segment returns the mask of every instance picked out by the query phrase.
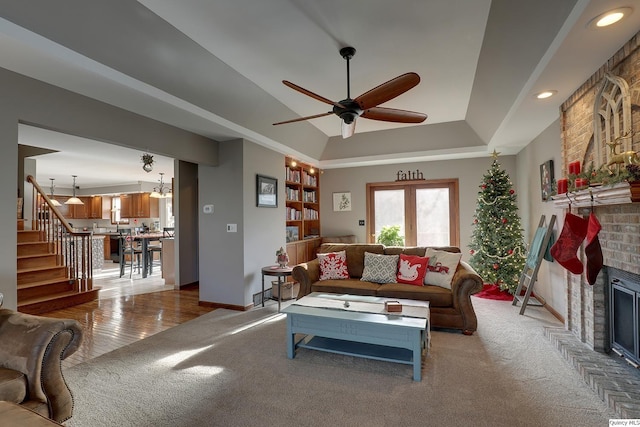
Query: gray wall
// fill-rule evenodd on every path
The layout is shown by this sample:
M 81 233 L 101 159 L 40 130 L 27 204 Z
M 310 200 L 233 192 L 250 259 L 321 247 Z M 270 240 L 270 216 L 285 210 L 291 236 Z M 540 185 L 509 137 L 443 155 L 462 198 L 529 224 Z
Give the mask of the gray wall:
M 472 230 L 472 220 L 475 209 L 481 179 L 491 166 L 492 160 L 491 156 L 474 159 L 439 161 L 338 169 L 325 170 L 320 177 L 321 195 L 321 235 L 326 236 L 334 236 L 348 234 L 355 234 L 360 242 L 366 242 L 366 227 L 357 225 L 360 219 L 366 219 L 366 183 L 395 181 L 397 171 L 421 171 L 425 179 L 459 178 L 460 228 L 460 245 L 464 260 L 469 258 L 468 246 Z M 333 212 L 332 203 L 332 193 L 350 191 L 352 195 L 352 212 Z M 515 172 L 516 156 L 499 157 L 500 163 L 510 176 L 515 185 L 516 179 Z
M 564 221 L 564 210 L 556 209 L 551 201 L 543 202 L 541 198 L 540 181 L 540 165 L 549 160 L 554 160 L 554 176 L 556 180 L 562 177 L 561 134 L 559 120 L 556 120 L 524 149 L 518 153 L 516 163 L 518 178 L 519 209 L 523 214 L 523 226 L 526 232 L 525 236 L 527 242 L 531 242 L 541 216 L 545 214 L 547 221 L 555 214 L 556 218 L 555 232 L 557 237 Z M 564 283 L 565 270 L 556 262 L 543 261 L 538 274 L 538 280 L 535 284 L 534 292 L 545 299 L 548 305 L 563 316 L 567 314 L 566 289 Z
M 82 96 L 0 68 L 0 143 L 3 155 L 0 161 L 0 177 L 6 185 L 0 187 L 0 199 L 7 201 L 15 201 L 18 185 L 18 123 L 20 122 L 127 147 L 148 151 L 199 164 L 215 165 L 218 161 L 217 142 Z M 0 208 L 0 236 L 2 243 L 0 247 L 0 290 L 5 296 L 4 307 L 15 309 L 17 303 L 16 278 L 16 246 L 17 236 L 15 203 L 5 203 Z
M 205 204 L 214 204 L 213 214 L 200 214 L 200 300 L 235 306 L 248 307 L 253 301 L 253 295 L 261 290 L 261 267 L 275 264 L 275 251 L 285 244 L 284 218 L 285 214 L 284 193 L 284 156 L 280 154 L 245 140 L 220 143 L 220 165 L 216 167 L 200 167 L 199 179 L 200 183 L 199 197 L 200 212 Z M 256 208 L 256 174 L 278 178 L 278 208 Z M 238 232 L 233 233 L 227 232 L 227 224 L 236 224 Z M 265 277 L 265 287 L 269 287 L 271 278 Z
M 177 189 L 174 196 L 174 213 L 176 226 L 175 255 L 176 262 L 175 267 L 175 282 L 176 288 L 194 283 L 198 281 L 199 252 L 198 247 L 199 236 L 198 221 L 198 165 L 188 162 L 176 160 L 174 164 L 174 184 Z

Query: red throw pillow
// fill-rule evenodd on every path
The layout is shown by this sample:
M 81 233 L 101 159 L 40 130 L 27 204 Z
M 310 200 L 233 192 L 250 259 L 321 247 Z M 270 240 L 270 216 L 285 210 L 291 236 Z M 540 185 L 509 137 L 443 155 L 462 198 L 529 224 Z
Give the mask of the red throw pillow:
M 405 283 L 419 286 L 423 286 L 423 283 L 429 260 L 430 258 L 411 255 L 400 254 L 398 266 L 397 281 L 399 283 Z
M 339 251 L 341 252 L 324 253 L 318 254 L 319 265 L 320 269 L 320 280 L 343 279 L 348 279 L 349 277 L 346 260 L 346 251 Z

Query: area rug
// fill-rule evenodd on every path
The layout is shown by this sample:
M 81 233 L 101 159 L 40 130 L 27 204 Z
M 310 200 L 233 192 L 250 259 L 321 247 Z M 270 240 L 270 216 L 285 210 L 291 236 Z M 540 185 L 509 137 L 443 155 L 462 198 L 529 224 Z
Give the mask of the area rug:
M 183 324 L 64 371 L 75 401 L 73 418 L 65 424 L 70 427 L 131 426 L 141 427 L 184 426 L 433 426 L 463 425 L 484 426 L 559 426 L 563 425 L 602 426 L 615 416 L 542 335 L 544 327 L 563 327 L 543 309 L 533 307 L 522 317 L 516 308 L 498 301 L 474 299 L 480 329 L 473 335 L 466 336 L 458 332 L 433 330 L 430 350 L 423 363 L 422 382 L 412 381 L 412 366 L 301 349 L 294 359 L 287 359 L 285 345 L 286 318 L 272 306 L 241 313 L 220 309 Z
M 474 296 L 479 298 L 496 300 L 507 301 L 513 301 L 513 296 L 507 291 L 501 290 L 498 285 L 492 284 L 483 284 L 483 290 L 473 295 Z

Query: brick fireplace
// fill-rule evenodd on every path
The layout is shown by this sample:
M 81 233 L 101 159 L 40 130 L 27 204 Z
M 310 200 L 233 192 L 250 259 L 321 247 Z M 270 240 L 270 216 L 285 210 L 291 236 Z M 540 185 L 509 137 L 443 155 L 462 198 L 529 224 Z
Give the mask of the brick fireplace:
M 609 334 L 608 307 L 610 291 L 608 270 L 604 267 L 597 279 L 596 283 L 592 286 L 587 283 L 584 275 L 578 276 L 567 272 L 565 276 L 567 281 L 567 310 L 566 325 L 569 330 L 592 349 L 601 352 L 609 350 Z M 631 203 L 618 205 L 594 207 L 594 212 L 603 227 L 598 237 L 601 244 L 605 266 L 640 275 L 640 203 Z M 588 216 L 590 208 L 574 209 L 574 213 L 581 215 Z M 580 255 L 582 262 L 587 263 L 583 251 Z
M 619 151 L 640 151 L 640 33 L 638 33 L 570 97 L 561 107 L 562 154 L 563 176 L 568 176 L 568 164 L 579 160 L 584 167 L 591 164 L 597 167 L 611 160 L 611 142 L 624 142 Z M 581 341 L 594 350 L 602 352 L 609 350 L 609 279 L 606 266 L 593 286 L 589 285 L 584 274 L 580 276 L 566 272 L 567 306 L 566 327 Z M 605 265 L 640 276 L 640 203 L 618 200 L 611 202 L 596 200 L 592 209 L 602 226 L 599 236 Z M 607 80 L 618 84 L 622 87 L 619 105 L 602 107 L 603 92 L 612 93 L 617 89 L 606 87 Z M 572 213 L 587 217 L 591 211 L 591 203 L 573 204 Z M 614 108 L 609 118 L 596 117 L 593 111 L 603 111 L 609 108 Z M 578 254 L 582 261 L 586 262 L 583 252 Z M 560 228 L 564 219 L 563 215 L 559 215 Z

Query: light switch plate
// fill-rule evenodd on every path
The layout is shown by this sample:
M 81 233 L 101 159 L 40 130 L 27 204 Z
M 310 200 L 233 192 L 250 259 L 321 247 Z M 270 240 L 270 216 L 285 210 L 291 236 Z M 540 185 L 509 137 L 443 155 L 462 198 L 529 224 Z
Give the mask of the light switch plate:
M 208 204 L 203 206 L 203 213 L 206 214 L 212 214 L 214 211 L 214 205 L 212 204 Z
M 237 232 L 237 224 L 227 224 L 227 232 Z

